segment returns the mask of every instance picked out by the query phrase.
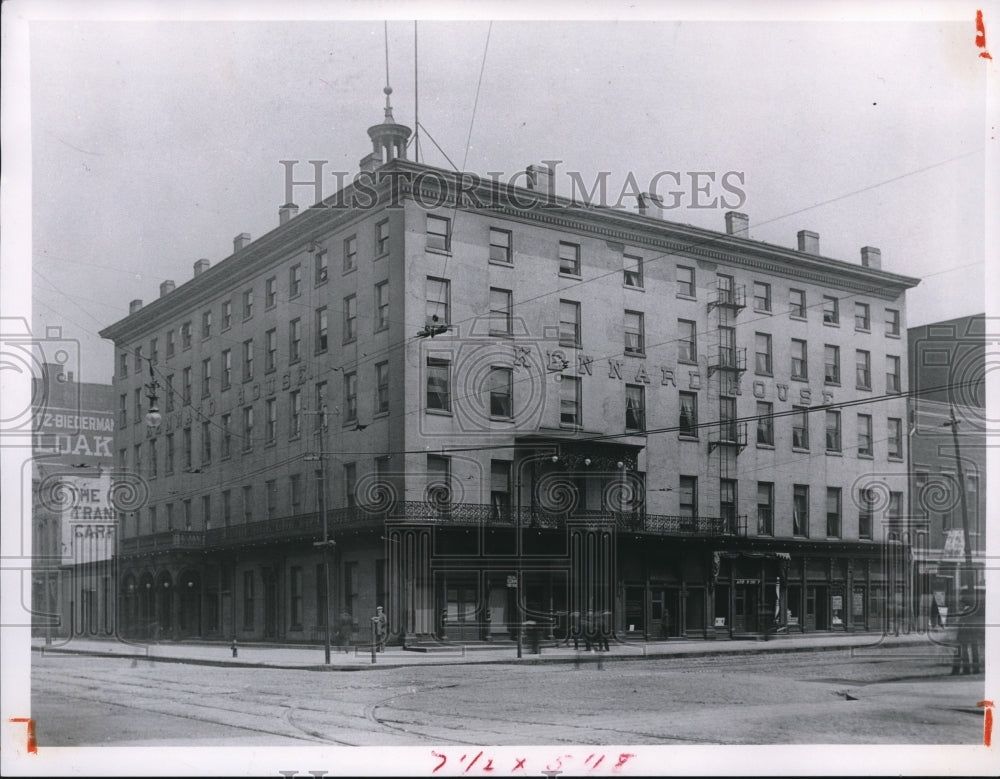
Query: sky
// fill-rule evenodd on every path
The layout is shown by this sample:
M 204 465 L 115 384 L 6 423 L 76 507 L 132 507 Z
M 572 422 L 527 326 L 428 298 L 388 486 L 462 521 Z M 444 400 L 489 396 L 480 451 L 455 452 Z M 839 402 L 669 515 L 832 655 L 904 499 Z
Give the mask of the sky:
M 680 172 L 686 193 L 667 219 L 722 231 L 725 207 L 693 208 L 689 172 L 739 173 L 752 238 L 794 248 L 799 229 L 817 231 L 822 255 L 857 263 L 862 245 L 881 248 L 884 269 L 924 279 L 907 297 L 909 326 L 983 311 L 986 216 L 987 71 L 995 66 L 976 48 L 974 11 L 961 20 L 711 20 L 422 20 L 418 25 L 421 162 L 479 173 L 501 171 L 505 180 L 539 160 L 562 160 L 555 182 L 560 195 L 571 195 L 571 170 L 589 185 L 604 170 L 613 201 L 631 176 L 643 187 L 660 171 Z M 309 178 L 308 160 L 326 160 L 325 171 L 354 174 L 370 146 L 365 128 L 381 121 L 387 68 L 383 20 L 121 21 L 80 17 L 30 23 L 30 264 L 31 320 L 35 334 L 60 325 L 63 337 L 79 341 L 81 379 L 108 382 L 113 372 L 113 349 L 96 332 L 126 315 L 130 299 L 155 300 L 162 280 L 187 281 L 199 257 L 216 263 L 232 253 L 232 238 L 243 231 L 257 238 L 278 225 L 277 209 L 285 200 L 284 160 L 299 160 L 296 177 Z M 404 14 L 388 23 L 389 74 L 396 120 L 414 126 L 414 25 Z M 312 200 L 310 188 L 298 187 L 295 198 L 303 208 Z M 324 195 L 336 190 L 331 174 Z M 660 191 L 674 188 L 661 176 Z

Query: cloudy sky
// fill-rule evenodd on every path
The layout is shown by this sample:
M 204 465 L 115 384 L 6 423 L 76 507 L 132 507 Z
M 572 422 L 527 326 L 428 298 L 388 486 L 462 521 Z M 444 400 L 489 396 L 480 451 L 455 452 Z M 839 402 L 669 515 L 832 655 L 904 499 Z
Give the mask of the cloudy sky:
M 952 5 L 949 20 L 773 21 L 735 18 L 718 5 L 707 5 L 712 21 L 683 20 L 517 21 L 421 21 L 418 28 L 421 161 L 447 168 L 512 174 L 541 159 L 557 159 L 589 183 L 603 170 L 614 200 L 630 174 L 643 186 L 660 171 L 741 172 L 753 239 L 793 247 L 800 228 L 819 232 L 821 254 L 856 263 L 865 244 L 881 248 L 884 269 L 925 279 L 908 297 L 910 326 L 984 310 L 984 261 L 987 68 L 996 67 L 976 49 L 974 5 L 962 19 Z M 383 21 L 304 20 L 222 21 L 77 19 L 30 23 L 31 311 L 35 333 L 55 324 L 81 343 L 83 380 L 110 381 L 113 349 L 95 333 L 126 315 L 131 298 L 152 301 L 162 280 L 187 281 L 197 258 L 218 262 L 232 252 L 232 236 L 246 231 L 256 238 L 277 225 L 277 209 L 285 198 L 283 160 L 302 160 L 296 172 L 308 178 L 307 160 L 327 160 L 326 171 L 356 172 L 359 159 L 371 149 L 365 128 L 381 120 L 386 68 Z M 397 6 L 388 27 L 389 69 L 396 120 L 414 126 L 414 25 Z M 724 208 L 692 208 L 689 193 L 667 218 L 722 231 Z M 559 193 L 571 194 L 566 173 L 557 178 Z M 295 197 L 303 207 L 312 199 L 305 187 Z

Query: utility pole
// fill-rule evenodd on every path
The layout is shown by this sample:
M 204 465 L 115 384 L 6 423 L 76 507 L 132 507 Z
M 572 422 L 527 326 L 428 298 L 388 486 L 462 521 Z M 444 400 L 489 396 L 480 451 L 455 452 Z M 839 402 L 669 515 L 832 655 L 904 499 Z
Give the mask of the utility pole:
M 965 576 L 959 576 L 959 606 L 961 606 L 961 600 L 962 578 L 969 582 L 971 598 L 975 596 L 975 587 L 976 577 L 973 565 L 968 518 L 968 512 L 964 473 L 960 453 L 960 446 L 957 431 L 959 423 L 955 415 L 954 407 L 950 406 L 950 421 L 941 425 L 951 428 L 954 446 L 962 519 L 965 564 L 966 570 Z
M 324 588 L 326 610 L 324 621 L 325 633 L 324 650 L 325 664 L 330 665 L 331 659 L 330 571 L 329 549 L 336 544 L 329 536 L 327 505 L 327 486 L 328 480 L 326 464 L 327 451 L 326 440 L 326 431 L 328 430 L 326 405 L 318 412 L 312 412 L 320 417 L 320 428 L 316 434 L 319 441 L 320 450 L 316 456 L 306 459 L 317 459 L 320 463 L 320 512 L 322 516 L 323 537 L 321 542 L 314 542 L 313 546 L 323 549 Z

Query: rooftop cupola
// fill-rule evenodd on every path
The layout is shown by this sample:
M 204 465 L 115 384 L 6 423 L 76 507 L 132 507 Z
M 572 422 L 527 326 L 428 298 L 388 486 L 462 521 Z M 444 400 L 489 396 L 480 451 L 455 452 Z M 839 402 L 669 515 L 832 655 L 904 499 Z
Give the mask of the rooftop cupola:
M 406 159 L 406 146 L 411 133 L 411 129 L 396 122 L 393 116 L 390 100 L 393 89 L 388 84 L 383 91 L 386 96 L 386 103 L 384 111 L 384 121 L 379 124 L 369 127 L 367 131 L 372 141 L 373 151 L 360 161 L 360 169 L 364 172 L 370 172 L 396 158 Z

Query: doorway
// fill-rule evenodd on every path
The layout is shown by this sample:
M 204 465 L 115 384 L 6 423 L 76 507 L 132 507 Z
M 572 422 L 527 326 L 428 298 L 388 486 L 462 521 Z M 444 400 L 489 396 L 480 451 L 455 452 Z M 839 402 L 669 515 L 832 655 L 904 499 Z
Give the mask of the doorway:
M 455 574 L 448 577 L 446 588 L 445 622 L 443 632 L 445 638 L 454 641 L 475 641 L 481 638 L 480 602 L 479 598 L 478 575 L 472 572 L 471 574 Z

